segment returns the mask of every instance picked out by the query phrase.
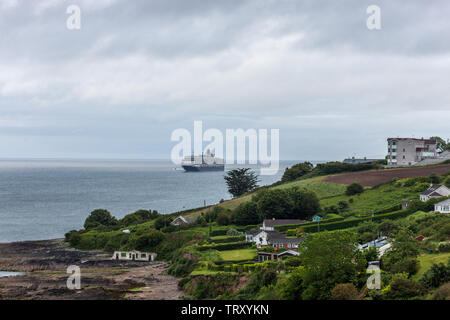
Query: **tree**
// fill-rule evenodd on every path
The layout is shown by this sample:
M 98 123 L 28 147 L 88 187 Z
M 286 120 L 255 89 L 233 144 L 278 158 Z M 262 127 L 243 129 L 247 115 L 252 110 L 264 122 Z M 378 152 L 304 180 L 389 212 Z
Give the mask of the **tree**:
M 171 223 L 172 219 L 168 216 L 164 215 L 161 215 L 160 217 L 156 219 L 154 225 L 155 229 L 161 230 L 160 229 L 167 226 Z
M 88 217 L 86 219 L 84 225 L 85 230 L 89 230 L 102 226 L 110 227 L 111 226 L 116 226 L 118 222 L 116 218 L 111 215 L 110 212 L 104 209 L 97 209 L 93 211 L 92 211 Z
M 364 187 L 360 184 L 355 182 L 349 185 L 346 190 L 346 195 L 350 196 L 353 195 L 360 194 L 364 192 Z
M 259 217 L 257 204 L 253 201 L 249 201 L 241 204 L 235 209 L 233 217 L 236 224 L 239 225 L 251 225 L 260 223 L 260 217 Z
M 238 168 L 240 169 L 235 169 L 228 172 L 227 173 L 224 178 L 228 187 L 228 191 L 233 197 L 237 197 L 254 190 L 257 186 L 258 179 L 257 175 L 248 168 Z
M 283 182 L 287 182 L 295 180 L 299 178 L 312 171 L 313 167 L 313 165 L 309 162 L 305 162 L 297 164 L 294 165 L 290 168 L 286 168 L 281 180 Z
M 397 273 L 405 272 L 411 275 L 417 272 L 418 264 L 416 258 L 419 253 L 418 243 L 414 240 L 414 236 L 410 230 L 406 228 L 399 229 L 399 231 L 393 243 L 392 249 L 391 249 L 383 255 L 382 261 L 383 267 L 387 270 L 392 272 Z
M 329 299 L 331 296 L 331 291 L 337 284 L 344 283 L 352 283 L 356 281 L 357 273 L 365 271 L 366 261 L 358 249 L 355 233 L 347 231 L 340 231 L 330 232 L 326 231 L 320 233 L 310 234 L 300 248 L 300 255 L 304 267 L 305 273 L 303 280 L 304 287 L 306 288 L 302 294 L 303 299 Z
M 332 298 L 335 300 L 359 300 L 359 293 L 356 287 L 351 283 L 347 283 L 343 284 L 339 284 L 334 287 L 331 293 Z
M 230 214 L 226 212 L 222 212 L 217 215 L 216 222 L 217 224 L 223 226 L 225 225 L 229 225 L 231 221 L 230 220 Z
M 443 139 L 441 137 L 436 136 L 429 138 L 437 141 L 437 149 L 442 152 L 442 151 L 449 150 L 450 148 L 450 143 L 448 143 Z
M 450 265 L 447 265 L 447 266 L 442 263 L 438 264 L 433 264 L 433 266 L 425 272 L 420 280 L 421 283 L 430 288 L 436 288 L 450 281 Z
M 136 249 L 139 250 L 146 250 L 152 248 L 156 246 L 162 241 L 164 240 L 164 234 L 161 232 L 157 230 L 153 230 L 141 236 L 136 239 Z
M 405 299 L 414 297 L 422 295 L 426 292 L 425 288 L 421 284 L 405 279 L 396 279 L 391 282 L 389 290 L 387 294 L 388 298 L 393 299 Z
M 257 202 L 258 210 L 261 216 L 261 220 L 274 218 L 279 219 L 286 219 L 290 217 L 294 206 L 293 202 L 288 193 L 285 189 L 272 189 L 268 190 L 263 190 L 257 193 L 254 199 Z
M 258 193 L 251 199 L 257 203 L 259 212 L 261 216 L 261 219 L 267 219 L 271 218 L 280 219 L 309 219 L 320 211 L 320 204 L 318 199 L 314 192 L 305 189 L 293 187 L 289 189 L 265 189 L 258 192 Z
M 316 194 L 311 191 L 306 189 L 293 187 L 293 188 L 287 190 L 288 195 L 291 200 L 293 204 L 292 212 L 290 214 L 290 218 L 301 219 L 307 220 L 311 218 L 320 211 L 320 203 L 318 198 Z

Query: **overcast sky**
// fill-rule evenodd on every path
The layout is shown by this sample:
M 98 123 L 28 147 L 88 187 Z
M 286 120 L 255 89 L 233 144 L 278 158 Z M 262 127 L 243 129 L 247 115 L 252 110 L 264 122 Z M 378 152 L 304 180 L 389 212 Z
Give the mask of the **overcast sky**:
M 341 160 L 348 156 L 383 157 L 387 151 L 386 138 L 390 136 L 428 137 L 436 134 L 450 139 L 450 1 L 407 1 L 235 0 L 0 0 L 0 158 L 169 158 L 174 142 L 170 141 L 171 132 L 179 127 L 193 130 L 193 120 L 203 120 L 205 128 L 280 129 L 280 153 L 282 159 Z M 381 9 L 381 30 L 369 31 L 366 26 L 366 8 L 377 3 Z M 66 8 L 75 3 L 81 8 L 81 30 L 68 30 Z

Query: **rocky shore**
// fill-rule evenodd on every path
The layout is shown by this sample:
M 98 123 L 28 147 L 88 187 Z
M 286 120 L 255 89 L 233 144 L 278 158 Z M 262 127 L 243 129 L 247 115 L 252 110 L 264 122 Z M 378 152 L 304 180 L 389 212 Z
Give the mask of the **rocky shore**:
M 178 279 L 165 274 L 168 264 L 164 262 L 134 262 L 114 261 L 110 259 L 111 255 L 100 251 L 82 251 L 70 248 L 60 239 L 56 240 L 32 241 L 0 244 L 0 271 L 25 272 L 21 275 L 9 277 L 0 277 L 0 299 L 23 299 L 54 300 L 58 299 L 69 300 L 78 299 L 91 300 L 128 299 L 169 300 L 179 299 L 183 294 L 177 287 Z M 67 280 L 69 276 L 67 269 L 71 264 L 81 268 L 81 290 L 71 290 L 67 288 Z

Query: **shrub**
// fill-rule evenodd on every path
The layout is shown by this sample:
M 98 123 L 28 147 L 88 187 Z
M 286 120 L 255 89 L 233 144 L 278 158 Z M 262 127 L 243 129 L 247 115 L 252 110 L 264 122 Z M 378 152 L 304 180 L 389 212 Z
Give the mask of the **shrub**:
M 420 282 L 424 285 L 429 288 L 436 288 L 450 281 L 450 265 L 448 266 L 447 266 L 442 263 L 438 264 L 433 264 L 433 266 L 425 272 L 420 280 Z
M 104 209 L 97 209 L 93 211 L 92 211 L 88 217 L 86 219 L 84 225 L 85 230 L 89 230 L 97 228 L 101 226 L 105 226 L 107 227 L 112 226 L 116 226 L 118 223 L 117 219 L 110 214 L 110 212 Z
M 249 201 L 241 204 L 235 209 L 233 217 L 236 224 L 239 225 L 248 225 L 257 224 L 261 221 L 258 212 L 258 208 L 257 204 L 253 201 Z
M 287 182 L 295 180 L 305 175 L 306 174 L 311 172 L 313 168 L 313 165 L 309 162 L 304 162 L 302 163 L 296 164 L 294 165 L 290 168 L 286 168 L 281 180 L 283 182 Z
M 357 183 L 353 183 L 349 185 L 346 190 L 346 195 L 350 196 L 353 195 L 360 194 L 364 192 L 364 188 L 361 184 Z
M 334 287 L 331 293 L 332 299 L 335 300 L 358 300 L 359 298 L 359 293 L 357 289 L 354 285 L 350 283 L 345 283 L 347 284 L 339 284 Z
M 423 295 L 426 291 L 424 287 L 419 283 L 414 282 L 406 279 L 394 279 L 390 285 L 390 289 L 387 294 L 390 299 L 404 299 L 411 298 Z
M 450 300 L 450 282 L 443 285 L 438 289 L 434 292 L 433 299 L 436 300 Z

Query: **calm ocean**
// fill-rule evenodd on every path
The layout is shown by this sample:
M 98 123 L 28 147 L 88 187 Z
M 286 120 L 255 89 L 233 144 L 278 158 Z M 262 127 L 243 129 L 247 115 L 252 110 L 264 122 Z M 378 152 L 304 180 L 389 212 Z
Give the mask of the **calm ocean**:
M 204 200 L 208 204 L 216 203 L 222 199 L 229 199 L 222 172 L 187 173 L 181 170 L 175 170 L 175 166 L 169 162 L 149 161 L 0 161 L 0 242 L 8 242 L 26 240 L 37 240 L 63 237 L 67 231 L 81 228 L 87 215 L 94 209 L 105 208 L 118 218 L 140 209 L 150 209 L 157 210 L 161 213 L 168 213 L 203 206 Z M 300 161 L 283 161 L 276 176 L 260 176 L 260 185 L 267 185 L 279 180 L 285 168 Z

